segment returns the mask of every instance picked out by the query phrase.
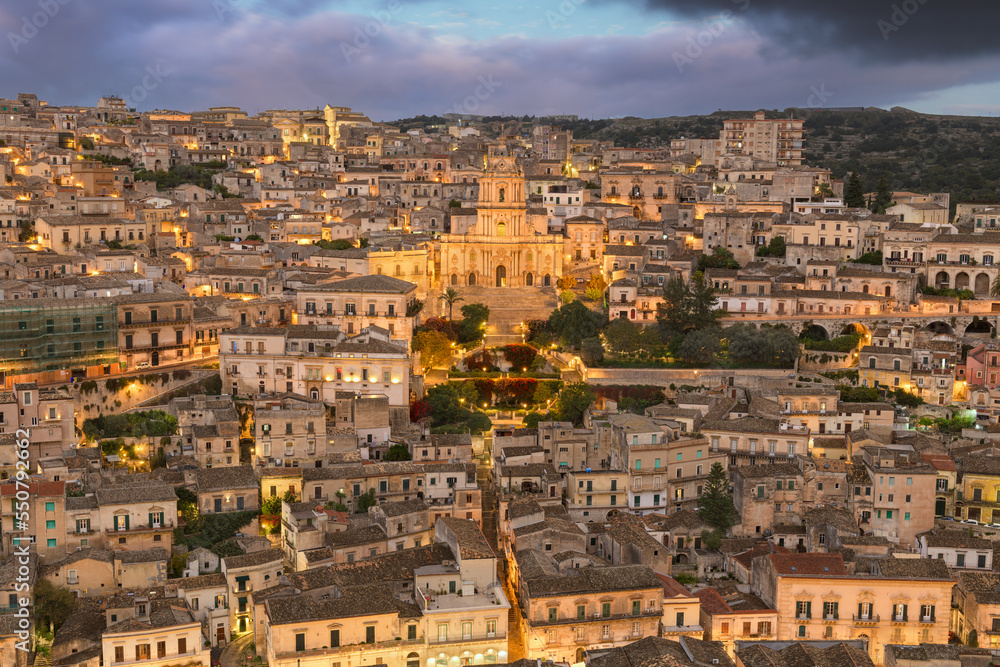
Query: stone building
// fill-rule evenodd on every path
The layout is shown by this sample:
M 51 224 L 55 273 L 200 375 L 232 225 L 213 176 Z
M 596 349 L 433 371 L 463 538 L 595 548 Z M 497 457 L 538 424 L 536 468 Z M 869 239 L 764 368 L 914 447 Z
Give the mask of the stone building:
M 487 156 L 485 170 L 480 182 L 476 224 L 464 234 L 452 233 L 442 235 L 440 249 L 442 282 L 451 285 L 480 285 L 502 287 L 552 286 L 563 272 L 563 237 L 547 234 L 544 213 L 539 221 L 524 200 L 524 173 L 505 147 L 492 146 Z

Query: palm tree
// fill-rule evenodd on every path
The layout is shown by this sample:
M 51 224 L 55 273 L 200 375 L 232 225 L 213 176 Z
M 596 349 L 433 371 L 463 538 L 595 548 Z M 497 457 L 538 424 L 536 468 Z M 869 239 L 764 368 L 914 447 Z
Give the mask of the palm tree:
M 452 316 L 453 312 L 453 307 L 455 303 L 464 300 L 455 289 L 449 287 L 444 293 L 439 296 L 439 299 L 444 301 L 447 303 L 449 310 L 449 324 L 453 324 L 453 320 Z
M 994 298 L 1000 298 L 1000 274 L 994 280 L 991 286 L 990 295 Z

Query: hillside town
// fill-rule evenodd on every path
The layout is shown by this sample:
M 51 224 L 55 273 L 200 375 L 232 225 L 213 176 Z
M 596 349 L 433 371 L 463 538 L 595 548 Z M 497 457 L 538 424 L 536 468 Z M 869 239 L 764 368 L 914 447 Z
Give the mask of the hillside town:
M 94 106 L 54 106 L 29 93 L 0 100 L 0 661 L 2 667 L 448 667 L 474 665 L 619 667 L 986 666 L 1000 662 L 1000 204 L 953 200 L 949 192 L 865 191 L 859 176 L 805 163 L 805 122 L 786 113 L 757 111 L 722 120 L 715 135 L 648 149 L 574 137 L 565 117 L 491 123 L 461 112 L 407 130 L 346 107 L 248 112 L 235 106 L 138 112 L 117 96 L 100 97 Z

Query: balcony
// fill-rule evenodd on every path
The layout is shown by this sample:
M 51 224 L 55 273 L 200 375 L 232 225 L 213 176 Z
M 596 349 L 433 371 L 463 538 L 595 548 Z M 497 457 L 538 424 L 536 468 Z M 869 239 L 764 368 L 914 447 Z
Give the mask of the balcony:
M 320 648 L 297 651 L 276 652 L 275 657 L 277 661 L 294 660 L 338 655 L 342 653 L 350 653 L 355 651 L 376 650 L 382 650 L 391 648 L 421 645 L 425 642 L 423 638 L 402 640 L 392 640 L 370 643 L 363 642 L 356 644 L 339 646 L 327 648 Z
M 506 633 L 500 632 L 478 632 L 480 633 L 465 634 L 448 637 L 433 636 L 428 640 L 428 644 L 432 646 L 437 646 L 449 644 L 457 644 L 469 642 L 486 642 L 499 641 L 506 642 L 507 638 Z
M 862 615 L 861 616 L 854 614 L 852 618 L 854 624 L 860 626 L 866 626 L 875 625 L 880 622 L 880 616 L 876 614 Z
M 662 613 L 660 609 L 645 609 L 641 614 L 612 614 L 604 617 L 599 611 L 583 618 L 576 617 L 558 618 L 554 621 L 546 620 L 536 620 L 531 622 L 532 627 L 545 627 L 578 624 L 590 622 L 599 623 L 606 623 L 614 621 L 632 621 L 651 618 L 661 619 Z
M 128 322 L 123 322 L 118 325 L 120 329 L 129 328 L 157 326 L 171 326 L 188 324 L 190 320 L 182 319 L 158 319 L 154 321 L 147 319 L 133 319 Z
M 160 524 L 133 526 L 125 530 L 117 530 L 113 527 L 105 530 L 106 535 L 124 535 L 141 533 L 146 532 L 156 532 L 174 529 L 174 520 L 166 520 Z

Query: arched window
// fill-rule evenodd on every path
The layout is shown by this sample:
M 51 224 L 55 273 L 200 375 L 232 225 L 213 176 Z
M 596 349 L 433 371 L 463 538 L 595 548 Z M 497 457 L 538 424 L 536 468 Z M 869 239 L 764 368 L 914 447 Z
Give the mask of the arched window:
M 472 262 L 474 262 L 476 258 L 476 256 L 475 251 L 470 251 L 469 260 Z
M 498 201 L 500 202 L 504 202 L 505 200 L 505 188 L 501 187 L 498 191 Z
M 317 389 L 314 388 L 310 390 L 310 398 L 314 400 L 318 400 L 319 396 L 319 393 Z
M 506 223 L 501 222 L 497 224 L 497 236 L 502 237 L 506 236 Z
M 530 263 L 531 262 L 533 261 L 533 253 L 529 251 L 526 255 L 526 261 Z
M 377 275 L 382 275 L 382 268 L 379 264 L 377 267 L 376 265 L 376 271 Z

